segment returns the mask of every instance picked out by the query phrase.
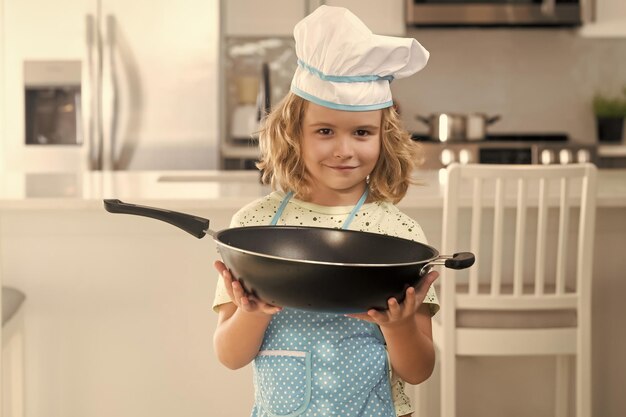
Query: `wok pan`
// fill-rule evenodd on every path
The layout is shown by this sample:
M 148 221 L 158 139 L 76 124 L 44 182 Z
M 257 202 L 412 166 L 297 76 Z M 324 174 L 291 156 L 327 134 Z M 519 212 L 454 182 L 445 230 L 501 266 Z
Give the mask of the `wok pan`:
M 294 226 L 258 226 L 230 228 L 215 232 L 209 229 L 208 219 L 174 211 L 125 203 L 119 200 L 104 200 L 105 209 L 110 212 L 144 216 L 164 221 L 182 229 L 198 238 L 204 237 L 207 233 L 212 236 L 224 263 L 246 291 L 266 302 L 279 306 L 315 311 L 339 313 L 354 313 L 366 311 L 371 308 L 386 309 L 388 298 L 393 297 L 402 302 L 407 287 L 416 285 L 436 264 L 455 269 L 469 268 L 474 262 L 474 255 L 468 252 L 458 253 L 451 256 L 439 256 L 438 251 L 430 246 L 409 240 L 380 234 L 340 229 Z

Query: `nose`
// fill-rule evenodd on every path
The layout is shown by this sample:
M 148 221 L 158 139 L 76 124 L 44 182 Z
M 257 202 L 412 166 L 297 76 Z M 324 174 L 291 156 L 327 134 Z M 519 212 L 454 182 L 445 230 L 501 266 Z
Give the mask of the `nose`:
M 336 138 L 334 150 L 334 156 L 337 158 L 341 158 L 343 159 L 352 157 L 354 153 L 354 149 L 353 149 L 351 137 L 348 135 L 337 136 Z

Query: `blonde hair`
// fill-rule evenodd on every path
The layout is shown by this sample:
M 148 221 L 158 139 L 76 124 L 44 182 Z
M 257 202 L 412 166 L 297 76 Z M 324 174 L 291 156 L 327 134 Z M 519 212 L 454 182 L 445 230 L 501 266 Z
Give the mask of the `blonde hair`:
M 306 199 L 310 192 L 310 182 L 301 155 L 302 125 L 307 107 L 308 101 L 290 92 L 266 118 L 259 133 L 260 159 L 256 165 L 262 172 L 261 181 L 265 184 L 270 184 L 274 190 L 293 191 L 297 198 Z M 415 168 L 421 164 L 421 153 L 419 145 L 411 139 L 410 134 L 401 127 L 401 122 L 395 110 L 390 107 L 382 110 L 381 133 L 381 147 L 379 159 L 369 177 L 369 188 L 371 198 L 376 201 L 389 201 L 396 203 L 404 197 L 410 184 L 418 183 L 411 176 Z

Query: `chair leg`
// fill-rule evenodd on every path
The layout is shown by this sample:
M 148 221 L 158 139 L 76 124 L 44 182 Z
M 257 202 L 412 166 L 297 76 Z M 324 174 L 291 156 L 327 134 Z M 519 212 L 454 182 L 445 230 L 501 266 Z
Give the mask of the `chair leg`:
M 558 355 L 556 358 L 556 369 L 555 400 L 555 417 L 568 417 L 568 404 L 569 400 L 568 396 L 570 377 L 570 367 L 571 361 L 569 356 L 565 355 Z
M 441 417 L 456 417 L 456 357 L 454 352 L 450 349 L 443 349 L 441 361 Z
M 592 417 L 592 393 L 591 380 L 592 376 L 591 371 L 591 358 L 590 349 L 581 349 L 576 357 L 576 417 Z

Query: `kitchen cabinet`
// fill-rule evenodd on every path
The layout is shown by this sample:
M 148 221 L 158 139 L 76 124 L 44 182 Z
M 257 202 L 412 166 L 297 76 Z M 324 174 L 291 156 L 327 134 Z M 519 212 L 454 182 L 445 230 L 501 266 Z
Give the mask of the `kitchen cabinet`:
M 296 23 L 315 9 L 321 4 L 345 7 L 349 9 L 358 16 L 377 34 L 401 36 L 406 33 L 404 17 L 404 0 L 398 0 L 267 0 L 260 2 L 253 0 L 230 0 L 222 2 L 224 12 L 225 36 L 292 36 L 293 28 Z
M 4 122 L 1 133 L 4 139 L 3 161 L 7 169 L 32 171 L 73 171 L 87 169 L 208 169 L 216 168 L 218 157 L 218 112 L 219 0 L 184 0 L 175 4 L 166 0 L 144 0 L 129 2 L 121 0 L 59 0 L 51 3 L 38 0 L 0 0 L 3 10 L 0 22 L 4 39 L 2 86 L 3 90 Z M 27 144 L 25 84 L 29 82 L 26 63 L 40 65 L 46 62 L 75 63 L 78 67 L 77 95 L 74 108 L 79 109 L 75 122 L 77 134 L 76 144 Z M 48 82 L 45 78 L 39 86 L 43 90 Z
M 622 0 L 586 0 L 586 4 L 589 9 L 593 11 L 593 18 L 584 25 L 580 31 L 581 36 L 591 38 L 626 38 L 626 1 Z

